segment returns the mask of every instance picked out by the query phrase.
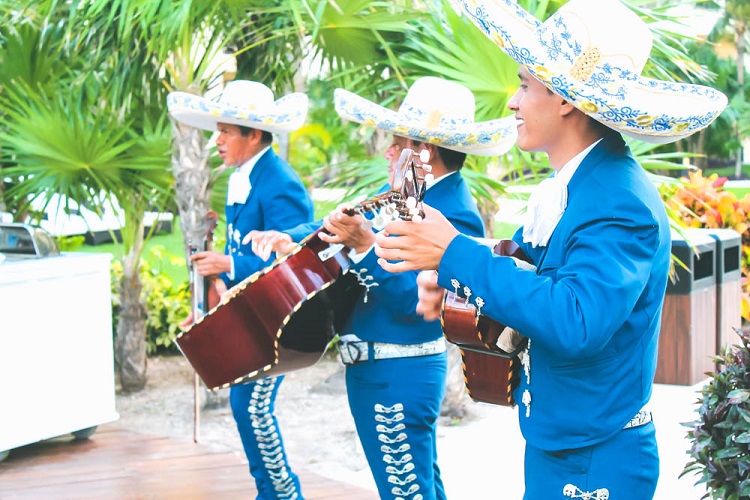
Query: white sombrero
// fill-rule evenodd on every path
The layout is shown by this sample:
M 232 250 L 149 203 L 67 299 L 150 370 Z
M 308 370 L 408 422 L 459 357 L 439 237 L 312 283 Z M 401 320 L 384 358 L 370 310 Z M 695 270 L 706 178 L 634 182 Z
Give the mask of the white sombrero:
M 243 80 L 227 82 L 219 100 L 215 101 L 184 92 L 171 92 L 166 99 L 170 114 L 177 120 L 187 125 L 206 130 L 215 131 L 217 122 L 226 123 L 254 128 L 274 133 L 295 131 L 304 124 L 308 108 L 308 97 L 302 93 L 292 93 L 274 101 L 273 92 L 266 86 L 258 82 Z
M 388 109 L 341 88 L 334 90 L 335 109 L 342 118 L 377 128 L 421 142 L 426 142 L 455 151 L 484 156 L 498 156 L 507 152 L 515 142 L 517 137 L 516 120 L 514 116 L 482 122 L 474 122 L 475 100 L 471 91 L 462 85 L 435 77 L 424 77 L 416 80 L 410 88 L 398 111 Z
M 727 106 L 727 97 L 711 87 L 684 83 L 662 81 L 639 76 L 649 57 L 652 45 L 652 35 L 647 25 L 632 11 L 617 0 L 570 0 L 543 24 L 512 0 L 456 0 L 470 19 L 496 44 L 546 86 L 585 113 L 612 129 L 642 141 L 661 144 L 679 140 L 707 127 Z

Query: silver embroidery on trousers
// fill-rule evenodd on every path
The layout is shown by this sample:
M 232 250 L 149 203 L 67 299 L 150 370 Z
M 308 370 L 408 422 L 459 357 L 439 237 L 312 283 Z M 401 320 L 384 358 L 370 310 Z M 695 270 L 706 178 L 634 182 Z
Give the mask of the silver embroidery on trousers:
M 418 500 L 422 498 L 421 494 L 414 495 L 419 491 L 419 484 L 413 484 L 417 479 L 417 475 L 413 472 L 416 468 L 412 462 L 413 456 L 408 451 L 412 448 L 408 442 L 408 430 L 405 424 L 400 423 L 404 418 L 404 406 L 400 402 L 390 406 L 379 404 L 374 405 L 376 423 L 375 428 L 378 434 L 378 439 L 383 445 L 379 448 L 383 454 L 384 470 L 387 475 L 387 480 L 390 484 L 397 485 L 391 491 L 394 495 L 403 500 Z M 410 486 L 405 489 L 400 487 Z
M 572 498 L 578 498 L 584 500 L 609 500 L 609 490 L 606 488 L 599 488 L 591 492 L 581 490 L 581 489 L 574 485 L 569 483 L 564 486 L 563 491 L 564 496 Z
M 285 460 L 280 437 L 272 416 L 268 413 L 272 402 L 271 398 L 276 384 L 276 378 L 266 378 L 256 382 L 249 402 L 248 411 L 250 421 L 259 451 L 265 468 L 273 485 L 277 498 L 291 500 L 300 498 L 296 486 L 291 476 L 289 467 Z

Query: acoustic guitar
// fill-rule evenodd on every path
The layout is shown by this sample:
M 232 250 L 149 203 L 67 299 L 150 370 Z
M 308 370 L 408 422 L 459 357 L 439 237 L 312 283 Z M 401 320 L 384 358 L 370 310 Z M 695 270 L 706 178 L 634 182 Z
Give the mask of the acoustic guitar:
M 518 386 L 521 364 L 519 356 L 527 345 L 527 339 L 521 337 L 519 343 L 509 352 L 498 347 L 498 340 L 505 330 L 506 326 L 482 314 L 480 309 L 470 302 L 470 297 L 460 295 L 459 285 L 454 291 L 445 291 L 441 313 L 441 322 L 445 338 L 460 348 L 467 390 L 472 399 L 476 401 L 512 407 L 516 405 L 512 392 Z M 530 263 L 529 259 L 515 242 L 504 238 L 493 249 L 496 255 L 513 257 L 524 262 Z
M 349 273 L 348 249 L 340 245 L 329 244 L 320 239 L 321 228 L 307 236 L 292 253 L 277 259 L 266 268 L 248 277 L 225 294 L 221 302 L 175 339 L 176 344 L 209 389 L 216 390 L 268 376 L 276 376 L 313 365 L 321 359 L 339 326 L 344 322 L 362 291 L 354 273 Z M 376 196 L 343 209 L 349 216 L 380 210 L 380 215 L 408 220 L 422 217 L 421 204 L 426 188 L 424 171 L 429 171 L 428 158 L 424 155 L 420 158 L 413 150 L 404 149 L 400 155 L 391 189 Z

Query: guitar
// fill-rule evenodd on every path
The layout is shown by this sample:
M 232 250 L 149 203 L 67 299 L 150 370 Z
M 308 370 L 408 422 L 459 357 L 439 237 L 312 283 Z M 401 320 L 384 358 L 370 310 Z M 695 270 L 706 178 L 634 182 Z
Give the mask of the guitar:
M 441 323 L 445 338 L 460 348 L 464 371 L 465 382 L 469 395 L 476 401 L 512 407 L 516 404 L 513 397 L 513 391 L 519 383 L 521 361 L 519 356 L 527 345 L 527 339 L 519 336 L 519 342 L 508 348 L 509 352 L 497 346 L 502 334 L 504 339 L 513 333 L 506 326 L 481 314 L 481 301 L 478 308 L 466 298 L 459 295 L 459 285 L 454 283 L 455 291 L 445 291 L 441 313 Z M 496 255 L 513 257 L 519 261 L 530 263 L 530 261 L 517 244 L 511 240 L 503 239 L 493 249 Z
M 221 302 L 175 339 L 176 344 L 209 389 L 216 390 L 268 376 L 275 376 L 310 366 L 318 362 L 326 351 L 339 325 L 343 323 L 362 290 L 354 273 L 349 273 L 348 249 L 340 245 L 329 244 L 320 239 L 321 228 L 306 237 L 292 253 L 277 259 L 264 269 L 248 277 L 225 294 Z M 362 214 L 377 210 L 389 217 L 414 220 L 424 215 L 420 205 L 426 190 L 425 178 L 430 168 L 426 156 L 418 156 L 413 150 L 403 149 L 397 165 L 391 190 L 342 209 L 349 215 Z

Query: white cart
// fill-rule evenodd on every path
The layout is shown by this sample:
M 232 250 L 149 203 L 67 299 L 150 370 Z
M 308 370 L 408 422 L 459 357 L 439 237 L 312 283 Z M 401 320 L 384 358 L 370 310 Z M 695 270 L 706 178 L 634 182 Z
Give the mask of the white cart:
M 65 253 L 56 257 L 0 262 L 0 460 L 4 459 L 12 449 L 43 440 L 71 433 L 80 439 L 91 435 L 98 425 L 116 420 L 114 364 L 113 352 L 110 277 L 111 254 Z

